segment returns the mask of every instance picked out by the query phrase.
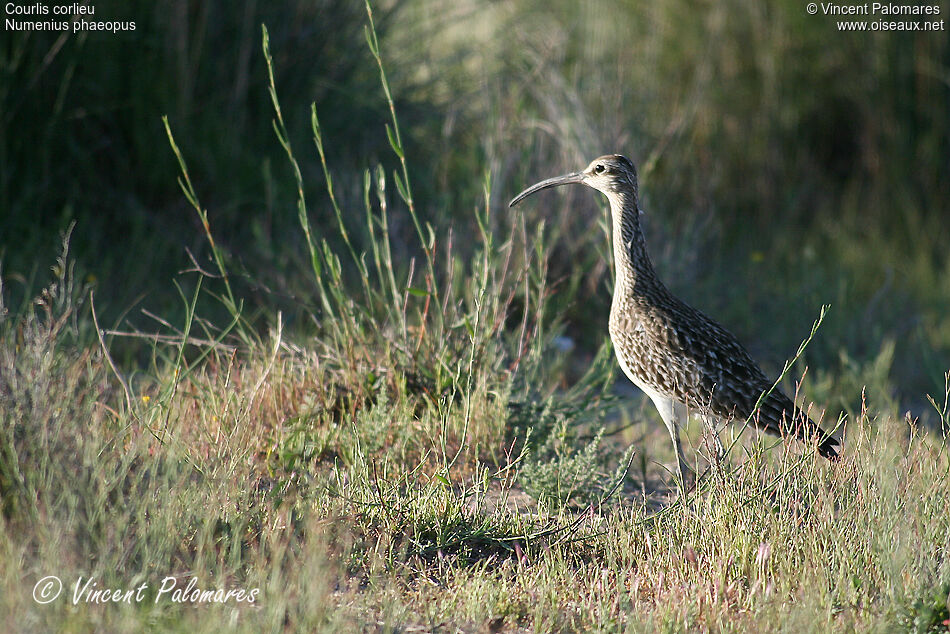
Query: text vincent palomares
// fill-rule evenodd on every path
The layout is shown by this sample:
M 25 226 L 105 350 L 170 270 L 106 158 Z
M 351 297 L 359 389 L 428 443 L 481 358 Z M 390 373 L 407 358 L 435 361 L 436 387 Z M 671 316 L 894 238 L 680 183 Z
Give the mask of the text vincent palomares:
M 163 598 L 174 603 L 189 603 L 193 604 L 208 603 L 226 603 L 230 602 L 254 604 L 258 597 L 259 589 L 255 588 L 248 590 L 242 588 L 226 589 L 202 589 L 197 587 L 197 579 L 193 576 L 185 586 L 179 586 L 177 578 L 173 576 L 167 576 L 162 581 L 154 598 L 154 604 Z M 91 577 L 84 581 L 81 576 L 75 583 L 72 599 L 74 605 L 80 602 L 89 603 L 142 603 L 149 586 L 144 582 L 136 588 L 126 590 L 97 588 L 97 582 Z
M 831 3 L 820 3 L 821 10 L 824 15 L 886 15 L 890 16 L 905 15 L 940 15 L 940 5 L 910 5 L 884 4 L 875 2 L 854 5 Z

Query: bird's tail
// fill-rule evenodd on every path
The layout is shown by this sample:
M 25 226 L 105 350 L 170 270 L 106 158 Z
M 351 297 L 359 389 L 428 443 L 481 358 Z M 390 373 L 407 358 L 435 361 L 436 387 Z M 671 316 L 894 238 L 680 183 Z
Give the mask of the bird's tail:
M 834 462 L 840 459 L 839 451 L 840 441 L 833 436 L 827 433 L 803 411 L 794 405 L 792 401 L 779 392 L 772 393 L 761 408 L 758 422 L 760 426 L 769 432 L 781 436 L 793 436 L 806 443 L 812 443 L 817 442 L 817 450 L 820 456 Z M 787 415 L 792 412 L 791 418 Z
M 796 407 L 793 416 L 794 433 L 802 440 L 808 442 L 813 442 L 817 439 L 818 443 L 817 450 L 819 455 L 833 462 L 840 461 L 839 447 L 840 449 L 840 441 L 833 436 L 825 432 L 818 424 L 813 421 L 801 410 Z
M 840 446 L 840 441 L 832 436 L 826 434 L 822 431 L 825 437 L 819 444 L 817 448 L 819 455 L 833 462 L 836 462 L 840 460 L 840 455 L 838 451 Z

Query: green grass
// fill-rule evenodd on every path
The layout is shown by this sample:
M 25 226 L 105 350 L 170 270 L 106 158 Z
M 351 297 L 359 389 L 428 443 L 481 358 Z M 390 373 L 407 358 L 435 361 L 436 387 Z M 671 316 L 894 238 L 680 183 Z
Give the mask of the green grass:
M 749 444 L 683 502 L 670 505 L 659 464 L 673 460 L 660 426 L 650 419 L 639 424 L 633 464 L 641 457 L 650 465 L 644 479 L 630 463 L 603 470 L 596 465 L 620 462 L 621 451 L 579 437 L 595 408 L 555 389 L 539 397 L 530 414 L 510 375 L 485 362 L 459 373 L 443 395 L 413 385 L 393 359 L 330 358 L 275 331 L 258 343 L 230 349 L 157 344 L 152 370 L 129 378 L 129 402 L 99 348 L 75 345 L 86 307 L 66 274 L 40 300 L 43 307 L 4 321 L 0 361 L 3 377 L 2 557 L 5 619 L 25 629 L 217 631 L 225 622 L 234 630 L 341 630 L 647 631 L 692 629 L 885 630 L 935 631 L 947 617 L 950 464 L 944 439 L 888 412 L 863 412 L 848 421 L 845 458 L 832 466 L 793 446 Z M 198 588 L 260 588 L 255 606 L 182 606 L 167 600 L 149 603 L 167 575 L 196 576 Z M 101 587 L 130 588 L 149 583 L 148 600 L 138 605 L 70 605 L 72 582 L 93 576 Z M 31 599 L 32 585 L 50 573 L 67 581 L 66 595 L 48 606 Z M 570 487 L 578 493 L 567 506 L 561 493 Z M 571 461 L 584 462 L 580 481 Z M 456 393 L 454 381 L 475 384 Z
M 483 163 L 464 141 L 445 164 L 414 171 L 419 139 L 403 131 L 393 91 L 406 67 L 391 78 L 384 45 L 369 13 L 362 57 L 378 85 L 381 164 L 354 171 L 337 169 L 331 149 L 343 142 L 319 105 L 282 107 L 279 58 L 264 30 L 262 64 L 277 137 L 282 210 L 297 231 L 285 250 L 292 311 L 247 278 L 254 265 L 219 238 L 201 179 L 188 169 L 204 148 L 169 116 L 163 126 L 202 254 L 171 287 L 179 305 L 155 316 L 148 333 L 123 320 L 104 322 L 91 285 L 77 272 L 68 234 L 47 286 L 37 293 L 26 283 L 0 289 L 0 603 L 4 621 L 23 631 L 538 631 L 947 631 L 950 580 L 950 456 L 947 451 L 946 322 L 934 308 L 946 299 L 941 261 L 923 248 L 899 262 L 915 284 L 900 287 L 906 311 L 922 317 L 915 349 L 932 351 L 916 371 L 935 389 L 915 396 L 921 418 L 903 415 L 896 389 L 909 363 L 894 350 L 896 306 L 874 299 L 899 247 L 875 234 L 860 246 L 830 230 L 775 245 L 770 259 L 718 260 L 700 274 L 709 241 L 743 254 L 743 234 L 722 221 L 651 214 L 651 245 L 685 243 L 697 249 L 653 249 L 679 291 L 711 278 L 735 279 L 716 300 L 731 325 L 765 321 L 784 337 L 777 349 L 807 335 L 816 307 L 830 300 L 852 316 L 859 306 L 874 336 L 861 339 L 834 308 L 808 348 L 804 400 L 827 408 L 825 424 L 846 411 L 844 459 L 833 466 L 800 446 L 745 434 L 722 465 L 710 465 L 698 424 L 685 434 L 689 457 L 707 477 L 681 500 L 671 490 L 672 449 L 656 413 L 621 382 L 598 315 L 606 313 L 606 249 L 595 221 L 572 212 L 536 218 L 499 213 L 498 199 L 535 168 L 526 163 L 499 170 L 500 153 L 487 152 Z M 702 156 L 675 176 L 659 149 L 644 160 L 644 183 L 667 183 L 671 195 L 648 189 L 649 211 L 723 196 L 694 190 L 705 166 Z M 685 99 L 688 125 L 658 146 L 679 160 L 689 138 L 719 143 L 729 136 L 703 115 L 721 107 L 727 95 L 707 86 Z M 253 604 L 189 605 L 155 593 L 169 576 L 203 590 L 258 589 Z M 546 108 L 546 119 L 580 127 L 589 113 L 565 110 L 578 104 L 536 87 L 532 97 L 495 120 Z M 74 585 L 91 577 L 98 588 L 133 589 L 147 583 L 143 602 L 104 605 L 72 600 Z M 584 63 L 633 52 L 591 45 L 557 66 L 540 56 L 536 71 L 557 84 Z M 450 201 L 449 222 L 430 213 L 433 181 L 448 186 L 465 165 L 471 205 Z M 787 123 L 762 116 L 748 162 L 764 163 L 774 143 L 789 144 Z M 797 306 L 741 296 L 764 277 L 784 281 Z M 674 34 L 661 29 L 648 47 L 659 67 L 675 65 Z M 49 574 L 63 579 L 63 595 L 47 605 L 33 601 L 34 585 Z M 752 208 L 773 184 L 767 169 L 735 204 Z M 866 278 L 835 277 L 827 262 L 861 266 L 880 258 Z M 642 10 L 644 34 L 676 17 L 675 9 Z M 713 183 L 734 182 L 747 165 L 724 162 L 710 174 Z M 748 8 L 729 28 L 756 32 L 765 19 Z M 582 18 L 582 33 L 616 35 L 598 19 Z M 576 158 L 577 144 L 566 144 L 546 171 Z M 757 40 L 758 60 L 791 53 Z M 546 156 L 549 140 L 505 156 Z M 595 72 L 577 76 L 595 93 L 607 76 Z M 562 335 L 579 342 L 573 353 L 562 352 Z M 727 50 L 707 63 L 731 68 Z M 642 93 L 644 111 L 664 96 Z M 794 201 L 782 207 L 794 216 L 807 203 Z M 805 168 L 806 186 L 822 181 Z M 291 122 L 308 119 L 308 136 Z M 448 95 L 437 79 L 427 89 Z

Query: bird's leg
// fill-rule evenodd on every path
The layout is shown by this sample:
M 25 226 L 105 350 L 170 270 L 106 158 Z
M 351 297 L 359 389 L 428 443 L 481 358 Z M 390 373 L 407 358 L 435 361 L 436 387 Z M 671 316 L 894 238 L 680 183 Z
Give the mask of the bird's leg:
M 725 458 L 726 452 L 725 448 L 721 440 L 719 427 L 713 422 L 712 428 L 715 452 L 716 458 L 718 463 L 721 464 Z
M 706 431 L 706 447 L 709 454 L 710 462 L 715 473 L 720 474 L 726 452 L 719 434 L 719 427 L 717 418 L 710 414 L 703 414 L 702 417 Z
M 655 392 L 647 392 L 655 404 L 668 431 L 672 440 L 677 460 L 677 484 L 681 495 L 685 495 L 687 482 L 686 474 L 691 471 L 686 462 L 682 449 L 679 431 L 680 425 L 685 424 L 688 414 L 686 408 L 672 399 Z
M 678 468 L 677 479 L 678 487 L 681 495 L 685 495 L 686 491 L 686 474 L 689 470 L 689 466 L 687 465 L 681 444 L 678 425 L 675 420 L 667 425 L 673 444 L 676 455 Z

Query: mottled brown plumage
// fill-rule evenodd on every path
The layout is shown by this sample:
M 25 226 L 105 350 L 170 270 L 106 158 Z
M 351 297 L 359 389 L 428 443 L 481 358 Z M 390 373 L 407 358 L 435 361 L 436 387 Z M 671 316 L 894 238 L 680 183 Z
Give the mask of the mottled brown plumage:
M 753 416 L 753 411 L 760 398 L 773 385 L 733 335 L 702 313 L 673 296 L 657 277 L 647 251 L 639 221 L 637 169 L 622 155 L 606 155 L 594 160 L 584 171 L 545 180 L 527 189 L 510 202 L 511 207 L 530 194 L 545 188 L 572 183 L 583 183 L 605 194 L 610 202 L 613 221 L 613 244 L 616 273 L 616 281 L 609 321 L 609 332 L 619 362 L 628 378 L 647 393 L 656 405 L 670 433 L 677 455 L 682 484 L 685 465 L 679 439 L 679 429 L 692 412 L 711 420 L 750 420 L 757 428 L 781 436 L 792 435 L 806 442 L 817 442 L 819 455 L 836 460 L 838 441 L 826 433 L 777 388 L 767 395 Z

